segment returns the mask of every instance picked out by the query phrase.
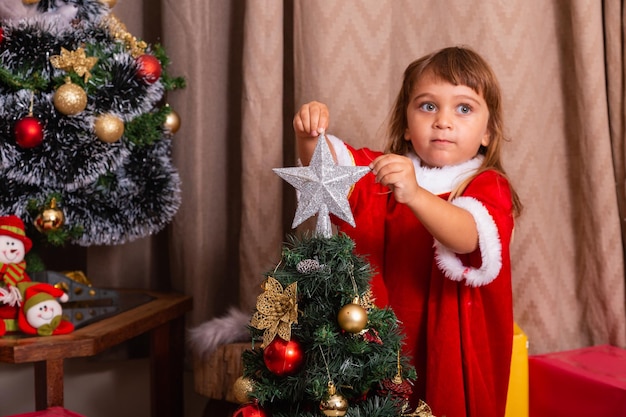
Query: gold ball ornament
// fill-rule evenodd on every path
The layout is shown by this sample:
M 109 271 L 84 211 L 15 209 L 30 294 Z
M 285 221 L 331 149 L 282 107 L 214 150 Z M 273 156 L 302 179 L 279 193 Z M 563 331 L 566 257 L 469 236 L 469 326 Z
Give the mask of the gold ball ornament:
M 232 390 L 234 397 L 237 402 L 241 404 L 248 403 L 251 399 L 250 395 L 254 388 L 254 382 L 249 378 L 243 376 L 239 376 L 235 381 L 233 385 Z
M 87 94 L 81 87 L 69 81 L 57 88 L 53 98 L 53 102 L 56 109 L 63 114 L 68 116 L 75 115 L 83 111 L 87 104 Z
M 49 206 L 44 208 L 37 216 L 34 222 L 36 229 L 41 233 L 45 233 L 57 230 L 61 228 L 64 222 L 64 215 L 63 211 L 59 209 L 56 205 L 56 200 L 52 199 Z
M 339 325 L 344 331 L 355 334 L 360 332 L 366 327 L 368 319 L 367 311 L 359 305 L 357 297 L 353 302 L 342 307 L 338 314 L 337 320 Z
M 336 389 L 333 383 L 331 382 L 328 387 L 328 397 L 321 401 L 320 406 L 320 410 L 324 415 L 329 416 L 343 416 L 347 413 L 348 407 L 348 401 L 341 395 L 336 393 Z
M 181 121 L 180 117 L 177 112 L 170 108 L 170 112 L 166 117 L 164 124 L 164 128 L 169 132 L 173 134 L 177 132 L 179 129 L 181 125 Z
M 104 114 L 97 117 L 94 126 L 96 136 L 102 141 L 108 143 L 114 143 L 120 139 L 124 132 L 124 122 L 119 118 L 111 114 Z

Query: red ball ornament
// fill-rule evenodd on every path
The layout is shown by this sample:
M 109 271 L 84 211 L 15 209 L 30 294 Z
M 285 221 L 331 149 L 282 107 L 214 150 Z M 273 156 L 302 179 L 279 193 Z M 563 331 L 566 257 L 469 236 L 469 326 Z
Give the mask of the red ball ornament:
M 268 415 L 256 402 L 252 402 L 241 406 L 234 411 L 233 417 L 267 417 Z
M 156 82 L 160 78 L 162 70 L 161 64 L 159 60 L 152 55 L 145 54 L 135 58 L 138 65 L 137 75 L 150 84 Z
M 41 144 L 43 140 L 43 128 L 39 121 L 34 116 L 27 116 L 15 123 L 14 130 L 15 140 L 18 145 L 23 148 L 32 148 Z
M 264 350 L 263 354 L 265 364 L 270 371 L 276 375 L 281 376 L 291 375 L 297 372 L 300 368 L 304 360 L 304 354 L 300 343 L 294 340 L 286 341 L 277 336 Z
M 4 39 L 4 30 L 1 26 L 0 28 L 0 43 L 2 43 Z

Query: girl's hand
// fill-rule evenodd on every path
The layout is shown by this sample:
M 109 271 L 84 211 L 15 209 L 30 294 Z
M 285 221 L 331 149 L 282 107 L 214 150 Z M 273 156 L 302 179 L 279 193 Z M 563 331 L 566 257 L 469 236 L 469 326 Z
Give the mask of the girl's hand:
M 387 187 L 393 192 L 396 201 L 405 204 L 409 204 L 417 197 L 420 188 L 417 182 L 414 167 L 412 162 L 409 158 L 395 154 L 385 154 L 375 159 L 369 166 L 372 170 L 378 182 Z
M 293 121 L 293 125 L 296 136 L 299 139 L 308 139 L 317 137 L 320 133 L 328 128 L 329 122 L 329 111 L 327 106 L 321 102 L 312 101 L 302 106 L 295 115 Z

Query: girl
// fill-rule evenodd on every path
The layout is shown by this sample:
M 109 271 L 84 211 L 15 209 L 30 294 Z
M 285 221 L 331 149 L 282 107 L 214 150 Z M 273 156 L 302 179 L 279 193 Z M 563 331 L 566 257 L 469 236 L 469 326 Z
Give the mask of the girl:
M 405 354 L 411 356 L 418 375 L 414 388 L 413 406 L 423 398 L 439 417 L 503 417 L 505 412 L 513 336 L 513 314 L 509 249 L 515 218 L 521 211 L 521 204 L 503 169 L 500 154 L 503 137 L 500 87 L 490 67 L 478 54 L 468 48 L 452 47 L 440 50 L 419 59 L 408 66 L 389 121 L 389 140 L 384 154 L 367 149 L 356 149 L 336 137 L 326 135 L 332 152 L 339 165 L 368 165 L 373 171 L 356 184 L 349 198 L 356 225 L 338 224 L 356 243 L 356 250 L 367 257 L 378 273 L 372 280 L 372 289 L 378 306 L 389 305 L 396 313 L 405 334 Z M 329 126 L 329 111 L 323 103 L 311 102 L 301 107 L 293 121 L 301 163 L 308 164 L 314 151 L 318 134 Z

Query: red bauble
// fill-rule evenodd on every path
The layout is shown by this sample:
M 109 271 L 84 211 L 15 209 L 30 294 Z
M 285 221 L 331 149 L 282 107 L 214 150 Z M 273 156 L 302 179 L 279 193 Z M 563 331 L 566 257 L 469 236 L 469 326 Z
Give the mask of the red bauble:
M 241 406 L 234 411 L 233 417 L 266 417 L 269 415 L 255 402 L 249 403 Z
M 294 340 L 286 341 L 277 336 L 264 350 L 263 354 L 265 364 L 271 372 L 279 376 L 291 375 L 297 372 L 300 368 L 304 360 L 304 354 L 300 343 Z
M 4 30 L 1 26 L 0 28 L 0 43 L 2 43 L 4 39 Z
M 43 140 L 43 128 L 39 121 L 34 116 L 27 116 L 15 123 L 14 130 L 15 140 L 18 145 L 23 148 L 32 148 L 41 144 Z
M 151 84 L 155 82 L 160 78 L 162 70 L 161 64 L 159 60 L 155 57 L 151 55 L 145 54 L 140 56 L 136 60 L 138 67 L 137 74 L 147 82 Z

